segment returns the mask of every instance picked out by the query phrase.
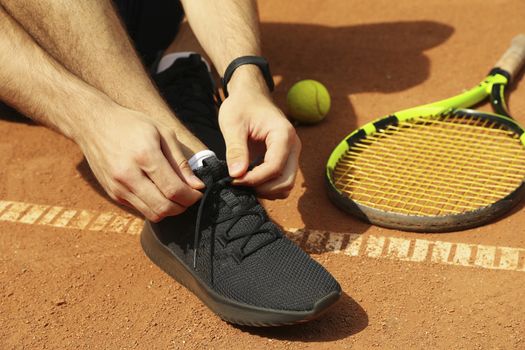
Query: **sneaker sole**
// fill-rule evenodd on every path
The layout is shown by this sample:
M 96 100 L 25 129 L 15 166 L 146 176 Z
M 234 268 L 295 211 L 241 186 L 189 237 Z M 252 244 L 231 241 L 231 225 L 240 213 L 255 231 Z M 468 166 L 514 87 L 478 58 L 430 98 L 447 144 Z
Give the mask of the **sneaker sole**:
M 290 325 L 307 322 L 317 318 L 338 301 L 341 295 L 341 291 L 334 291 L 316 302 L 312 310 L 302 311 L 277 310 L 253 306 L 225 298 L 208 287 L 196 274 L 162 243 L 158 239 L 154 233 L 150 223 L 146 221 L 141 234 L 141 244 L 145 253 L 153 262 L 174 279 L 195 294 L 204 304 L 224 320 L 233 324 L 258 327 Z

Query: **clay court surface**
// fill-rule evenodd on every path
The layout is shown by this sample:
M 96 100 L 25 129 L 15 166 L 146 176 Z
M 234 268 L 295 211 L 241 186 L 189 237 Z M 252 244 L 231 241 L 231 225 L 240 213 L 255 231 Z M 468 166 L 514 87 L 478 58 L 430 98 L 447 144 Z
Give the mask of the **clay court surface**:
M 296 80 L 310 78 L 324 82 L 332 94 L 332 110 L 326 121 L 317 126 L 298 128 L 304 147 L 297 184 L 289 200 L 264 203 L 272 216 L 291 236 L 337 277 L 345 292 L 341 302 L 323 318 L 305 325 L 275 329 L 238 328 L 223 322 L 202 305 L 199 300 L 154 266 L 142 253 L 138 238 L 142 220 L 135 213 L 115 205 L 101 191 L 76 144 L 49 130 L 11 117 L 8 112 L 0 112 L 0 327 L 0 349 L 78 348 L 83 349 L 230 349 L 314 349 L 380 348 L 389 349 L 525 349 L 525 211 L 523 204 L 501 220 L 481 228 L 456 233 L 427 235 L 399 232 L 371 226 L 348 217 L 331 205 L 325 194 L 323 178 L 324 163 L 335 144 L 358 125 L 389 112 L 453 95 L 476 84 L 503 52 L 514 35 L 525 30 L 525 3 L 521 0 L 404 1 L 264 1 L 260 2 L 264 45 L 278 83 L 275 96 L 283 108 L 286 91 Z M 525 124 L 525 78 L 519 77 L 510 98 L 510 109 L 520 122 Z

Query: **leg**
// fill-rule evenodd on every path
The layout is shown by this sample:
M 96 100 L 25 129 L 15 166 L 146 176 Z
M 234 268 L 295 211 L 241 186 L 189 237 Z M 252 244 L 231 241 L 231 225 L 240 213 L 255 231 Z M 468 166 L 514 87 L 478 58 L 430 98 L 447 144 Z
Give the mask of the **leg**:
M 21 2 L 17 0 L 0 0 L 6 11 L 20 23 L 46 51 L 65 66 L 68 70 L 107 95 L 122 106 L 148 114 L 152 118 L 167 120 L 173 118 L 173 114 L 151 82 L 122 25 L 111 2 L 107 0 L 78 1 L 56 0 L 51 1 L 29 0 Z M 179 122 L 170 122 L 176 130 L 177 138 L 185 147 L 186 157 L 206 147 Z
M 180 25 L 178 33 L 173 41 L 165 51 L 164 55 L 177 52 L 194 52 L 198 53 L 208 61 L 206 62 L 211 62 L 210 58 L 207 55 L 201 46 L 189 25 L 186 19 Z
M 179 25 L 183 21 L 184 13 L 180 1 L 166 0 L 151 2 L 144 0 L 114 0 L 131 37 L 144 62 L 150 67 L 150 71 L 162 94 L 179 119 L 205 144 L 221 159 L 225 158 L 225 144 L 217 120 L 217 110 L 213 77 L 208 73 L 210 61 L 186 21 Z M 206 60 L 206 64 L 202 63 L 196 56 L 191 60 L 188 56 L 192 53 L 200 54 Z M 158 58 L 161 51 L 165 54 L 159 61 L 152 65 L 153 58 Z
M 169 104 L 186 126 L 221 159 L 225 159 L 225 142 L 219 127 L 217 105 L 215 98 L 214 78 L 210 71 L 209 61 L 187 22 L 183 22 L 180 28 L 176 38 L 166 50 L 162 58 L 154 68 L 158 73 L 153 75 L 155 81 Z M 206 60 L 207 66 L 198 57 L 186 58 L 191 52 L 200 54 Z

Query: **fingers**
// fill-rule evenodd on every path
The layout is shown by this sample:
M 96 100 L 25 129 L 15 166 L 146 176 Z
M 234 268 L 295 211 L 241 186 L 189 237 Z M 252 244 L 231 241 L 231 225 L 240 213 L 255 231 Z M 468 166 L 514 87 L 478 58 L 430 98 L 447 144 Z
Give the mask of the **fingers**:
M 108 192 L 113 199 L 119 203 L 139 211 L 141 213 L 149 220 L 156 222 L 160 220 L 156 214 L 139 198 L 137 196 L 121 185 L 119 185 L 120 189 L 114 189 L 112 192 Z
M 161 151 L 155 152 L 149 156 L 146 163 L 139 163 L 142 169 L 153 182 L 165 198 L 177 203 L 184 207 L 188 207 L 195 203 L 201 196 L 200 192 L 194 189 L 182 180 L 165 157 Z M 190 176 L 194 176 L 192 172 Z
M 153 182 L 144 174 L 137 169 L 137 172 L 131 172 L 118 179 L 119 183 L 118 188 L 113 190 L 118 200 L 122 202 L 122 200 L 127 201 L 140 211 L 150 220 L 156 222 L 167 216 L 179 215 L 187 208 L 166 198 Z
M 116 185 L 112 192 L 118 201 L 128 203 L 140 211 L 151 221 L 158 221 L 165 217 L 180 214 L 202 197 L 202 193 L 191 187 L 187 182 L 192 180 L 192 176 L 196 178 L 194 185 L 203 185 L 201 181 L 193 175 L 189 167 L 185 170 L 176 166 L 172 166 L 172 162 L 180 162 L 183 165 L 187 163 L 175 140 L 172 146 L 165 145 L 166 152 L 163 152 L 161 142 L 157 138 L 157 143 L 151 142 L 139 147 L 140 151 L 136 151 L 128 163 L 122 163 L 114 167 L 112 179 Z
M 195 189 L 203 189 L 205 186 L 203 182 L 196 176 L 194 174 L 186 158 L 183 154 L 177 141 L 175 136 L 161 136 L 161 148 L 163 153 L 166 157 L 171 166 L 180 177 L 190 186 Z
M 260 197 L 268 199 L 283 199 L 288 197 L 294 186 L 298 167 L 299 165 L 299 157 L 301 148 L 301 144 L 298 138 L 297 139 L 293 146 L 281 176 L 275 179 L 256 187 L 257 192 Z
M 264 158 L 264 162 L 242 177 L 236 180 L 237 184 L 252 186 L 256 187 L 271 180 L 279 178 L 283 176 L 289 157 L 294 150 L 293 147 L 298 139 L 292 126 L 288 127 L 287 126 L 271 133 L 267 136 L 266 141 L 267 150 Z
M 226 144 L 226 157 L 229 173 L 231 177 L 238 177 L 244 174 L 248 168 L 249 164 L 249 152 L 247 142 L 248 133 L 243 125 L 228 125 L 227 127 L 221 128 Z
M 98 126 L 95 133 L 86 132 L 87 136 L 79 143 L 96 177 L 111 197 L 121 203 L 132 206 L 143 213 L 150 220 L 157 221 L 167 216 L 179 214 L 199 200 L 201 194 L 197 189 L 205 186 L 191 171 L 175 134 L 175 129 L 169 121 L 154 118 L 139 112 L 119 107 L 111 111 L 109 118 L 99 118 L 104 122 Z

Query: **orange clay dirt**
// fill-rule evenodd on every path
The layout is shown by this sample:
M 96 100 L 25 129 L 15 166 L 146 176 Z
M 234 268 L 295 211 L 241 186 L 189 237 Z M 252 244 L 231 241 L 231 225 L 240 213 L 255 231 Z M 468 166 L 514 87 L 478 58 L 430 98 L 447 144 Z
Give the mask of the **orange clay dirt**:
M 299 79 L 317 79 L 325 84 L 333 96 L 332 110 L 325 121 L 317 126 L 297 128 L 304 146 L 297 184 L 289 200 L 264 202 L 273 218 L 285 228 L 307 228 L 292 235 L 341 282 L 345 294 L 337 306 L 320 319 L 304 325 L 274 329 L 253 329 L 236 327 L 222 322 L 192 295 L 152 264 L 142 253 L 136 233 L 141 221 L 129 221 L 137 215 L 113 204 L 97 184 L 77 146 L 52 131 L 10 117 L 8 111 L 0 113 L 0 349 L 80 348 L 85 349 L 252 349 L 365 349 L 369 348 L 426 349 L 525 349 L 525 211 L 522 205 L 501 220 L 484 227 L 456 233 L 425 235 L 399 232 L 371 226 L 344 215 L 327 200 L 323 180 L 324 163 L 336 143 L 358 125 L 390 112 L 453 95 L 476 84 L 488 71 L 516 33 L 525 32 L 525 3 L 519 0 L 497 1 L 471 0 L 458 1 L 316 0 L 293 2 L 267 0 L 260 3 L 265 54 L 269 57 L 277 81 L 276 100 L 283 107 L 287 89 Z M 510 109 L 525 124 L 525 79 L 520 76 L 510 99 Z M 110 212 L 120 216 L 103 216 Z

